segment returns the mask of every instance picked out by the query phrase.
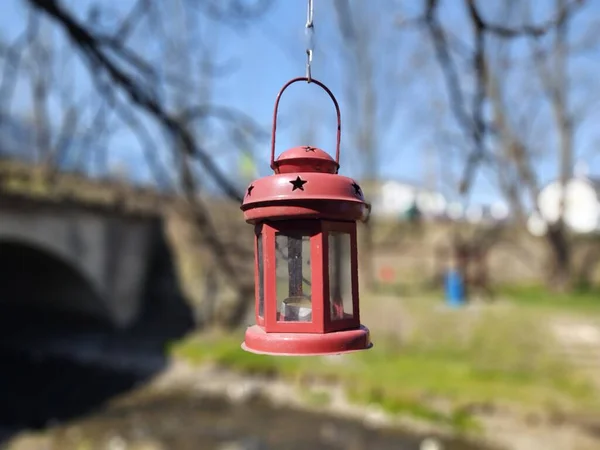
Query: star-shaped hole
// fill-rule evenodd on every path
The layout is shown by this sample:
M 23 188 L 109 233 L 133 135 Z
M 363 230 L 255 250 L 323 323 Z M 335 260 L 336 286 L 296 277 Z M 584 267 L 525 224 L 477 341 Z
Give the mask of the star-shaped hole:
M 303 187 L 307 182 L 306 180 L 302 180 L 298 175 L 297 178 L 295 180 L 291 180 L 289 181 L 292 185 L 293 186 L 292 191 L 294 191 L 297 189 L 304 191 L 304 187 Z
M 353 182 L 352 186 L 355 192 L 355 195 L 359 196 L 362 195 L 361 189 L 359 185 L 355 182 Z
M 303 147 L 305 151 L 306 152 L 315 152 L 315 148 L 310 146 L 305 146 Z
M 253 184 L 252 186 L 251 184 L 247 189 L 247 196 L 251 196 L 252 191 L 254 188 Z

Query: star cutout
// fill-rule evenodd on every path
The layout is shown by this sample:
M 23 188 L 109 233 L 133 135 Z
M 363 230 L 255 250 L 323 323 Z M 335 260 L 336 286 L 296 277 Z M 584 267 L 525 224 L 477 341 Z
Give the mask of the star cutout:
M 306 180 L 302 180 L 298 175 L 297 178 L 295 180 L 291 180 L 289 181 L 293 186 L 292 192 L 293 191 L 295 191 L 297 189 L 304 191 L 304 187 L 303 187 L 307 182 Z
M 315 148 L 310 146 L 305 146 L 303 147 L 305 151 L 306 152 L 315 152 Z
M 354 188 L 355 194 L 356 195 L 358 196 L 362 194 L 360 186 L 355 182 L 353 182 L 352 187 Z
M 251 184 L 247 189 L 247 196 L 251 196 L 251 193 L 254 188 L 253 184 L 252 186 Z

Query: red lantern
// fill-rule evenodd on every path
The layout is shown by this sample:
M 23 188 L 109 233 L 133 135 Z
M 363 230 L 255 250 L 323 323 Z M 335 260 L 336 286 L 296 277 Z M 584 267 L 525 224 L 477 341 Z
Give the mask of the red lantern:
M 371 348 L 369 329 L 360 324 L 357 245 L 357 221 L 368 218 L 369 206 L 365 201 L 360 186 L 352 179 L 338 174 L 340 150 L 341 120 L 339 105 L 330 90 L 322 83 L 314 79 L 309 80 L 324 89 L 331 98 L 336 108 L 338 125 L 335 160 L 323 150 L 309 146 L 295 147 L 284 152 L 275 160 L 275 139 L 278 105 L 283 91 L 291 84 L 308 78 L 296 78 L 284 85 L 277 97 L 274 110 L 271 146 L 271 166 L 275 174 L 253 181 L 248 188 L 241 207 L 247 222 L 255 225 L 256 325 L 248 327 L 242 348 L 253 353 L 287 355 L 316 355 L 337 354 Z

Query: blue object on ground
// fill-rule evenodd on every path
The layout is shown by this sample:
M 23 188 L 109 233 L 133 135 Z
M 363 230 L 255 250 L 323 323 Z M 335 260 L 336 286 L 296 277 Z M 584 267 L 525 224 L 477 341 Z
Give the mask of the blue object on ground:
M 462 306 L 465 302 L 465 295 L 464 282 L 463 278 L 461 274 L 458 270 L 454 269 L 449 269 L 446 274 L 445 283 L 445 291 L 447 304 L 452 307 L 458 307 Z

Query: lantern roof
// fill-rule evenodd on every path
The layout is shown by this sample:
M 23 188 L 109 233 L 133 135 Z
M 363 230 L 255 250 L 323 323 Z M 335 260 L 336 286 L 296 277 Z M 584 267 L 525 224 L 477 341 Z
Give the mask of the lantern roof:
M 275 172 L 280 174 L 285 173 L 296 173 L 317 172 L 335 174 L 339 168 L 339 164 L 326 152 L 316 147 L 306 145 L 302 146 L 294 147 L 283 152 L 272 164 L 272 168 Z
M 331 159 L 309 157 L 304 159 L 294 158 L 284 159 L 282 164 L 275 169 L 277 173 L 253 181 L 247 188 L 241 207 L 245 214 L 246 220 L 250 222 L 267 219 L 316 218 L 346 220 L 364 220 L 370 208 L 366 202 L 361 187 L 354 179 L 336 173 L 336 162 Z M 276 162 L 282 162 L 279 158 Z
M 313 219 L 350 221 L 367 220 L 370 210 L 370 205 L 366 203 L 362 190 L 355 180 L 338 174 L 339 168 L 341 136 L 341 117 L 339 105 L 332 92 L 322 83 L 316 79 L 296 78 L 286 83 L 279 93 L 275 103 L 271 141 L 271 160 L 270 167 L 274 170 L 275 174 L 253 181 L 247 188 L 241 207 L 247 222 L 252 223 L 265 220 Z M 278 107 L 281 95 L 287 87 L 298 81 L 307 81 L 324 89 L 333 101 L 337 117 L 337 128 L 335 152 L 335 159 L 322 149 L 308 145 L 294 147 L 285 151 L 275 158 L 275 150 Z

